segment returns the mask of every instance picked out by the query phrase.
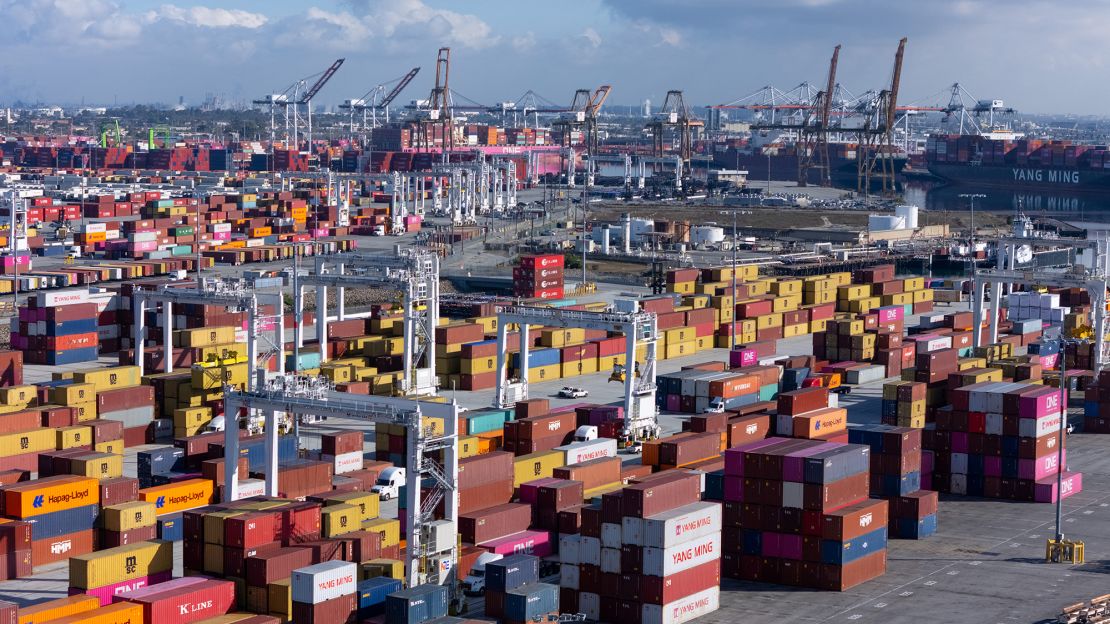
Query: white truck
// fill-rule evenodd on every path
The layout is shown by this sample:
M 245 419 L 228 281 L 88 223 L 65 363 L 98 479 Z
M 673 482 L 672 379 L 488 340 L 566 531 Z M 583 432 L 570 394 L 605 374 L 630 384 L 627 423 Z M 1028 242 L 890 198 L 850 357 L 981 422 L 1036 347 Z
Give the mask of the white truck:
M 485 589 L 485 568 L 487 564 L 502 559 L 504 555 L 493 553 L 485 553 L 479 556 L 468 575 L 463 581 L 462 586 L 464 594 L 468 596 L 478 596 L 483 594 Z
M 388 500 L 399 497 L 400 492 L 400 487 L 405 484 L 405 469 L 398 467 L 390 467 L 382 471 L 371 491 L 379 495 L 381 500 Z
M 599 432 L 597 426 L 584 425 L 577 428 L 574 437 L 574 442 L 590 441 L 598 439 Z

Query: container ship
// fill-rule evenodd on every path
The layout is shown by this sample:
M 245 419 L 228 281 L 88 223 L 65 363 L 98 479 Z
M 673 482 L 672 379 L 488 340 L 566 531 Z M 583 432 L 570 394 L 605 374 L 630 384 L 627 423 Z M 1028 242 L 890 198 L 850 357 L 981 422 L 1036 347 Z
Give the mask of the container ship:
M 1106 146 L 1077 144 L 1066 141 L 1027 139 L 1012 133 L 1000 135 L 938 135 L 929 137 L 926 146 L 926 161 L 929 172 L 951 184 L 990 187 L 1016 188 L 1040 191 L 1054 191 L 1110 193 L 1110 151 Z
M 722 168 L 746 170 L 752 183 L 767 179 L 793 181 L 798 178 L 798 154 L 794 145 L 772 144 L 761 148 L 748 146 L 718 146 L 714 153 L 714 165 Z M 856 189 L 858 176 L 857 145 L 849 143 L 830 143 L 829 148 L 830 178 L 834 187 Z M 905 154 L 900 153 L 893 156 L 894 170 L 899 179 L 908 161 Z M 820 184 L 820 171 L 813 167 L 808 174 L 808 182 L 815 185 Z

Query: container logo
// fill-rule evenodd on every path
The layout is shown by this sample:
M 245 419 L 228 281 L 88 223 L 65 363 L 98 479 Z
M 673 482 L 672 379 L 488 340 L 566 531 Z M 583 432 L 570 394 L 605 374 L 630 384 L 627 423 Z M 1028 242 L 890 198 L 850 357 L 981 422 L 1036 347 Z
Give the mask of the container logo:
M 746 433 L 749 435 L 754 435 L 758 430 L 758 425 L 754 424 L 749 424 L 746 428 Z
M 128 556 L 125 561 L 125 572 L 130 575 L 135 573 L 137 569 L 137 557 L 133 556 Z
M 214 601 L 210 600 L 207 601 L 183 605 L 179 605 L 179 615 L 186 615 L 210 609 L 214 607 Z
M 165 504 L 165 497 L 163 496 L 159 496 L 156 500 L 156 508 L 163 508 Z
M 72 549 L 72 541 L 67 539 L 62 541 L 52 543 L 50 548 L 51 554 L 62 554 L 68 552 Z
M 32 508 L 39 508 L 43 507 L 44 503 L 44 495 L 36 495 L 32 502 Z
M 860 527 L 867 527 L 872 523 L 873 519 L 873 513 L 868 513 L 861 516 L 859 522 Z

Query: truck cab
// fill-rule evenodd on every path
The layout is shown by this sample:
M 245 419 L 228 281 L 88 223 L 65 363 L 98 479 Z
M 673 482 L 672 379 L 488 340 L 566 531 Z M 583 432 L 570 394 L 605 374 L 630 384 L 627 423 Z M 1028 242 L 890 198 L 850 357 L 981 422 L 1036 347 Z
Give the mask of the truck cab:
M 599 433 L 597 426 L 584 425 L 577 428 L 574 435 L 574 442 L 589 441 L 598 439 Z
M 380 500 L 388 500 L 399 497 L 400 492 L 400 487 L 405 484 L 405 469 L 398 467 L 390 467 L 382 471 L 371 491 L 379 495 Z
M 703 413 L 723 413 L 725 410 L 725 402 L 723 398 L 717 397 L 711 399 L 708 405 L 703 409 Z
M 480 555 L 470 571 L 463 581 L 462 586 L 464 594 L 468 596 L 478 596 L 483 594 L 485 589 L 485 568 L 487 564 L 502 559 L 504 555 L 493 553 L 485 553 Z

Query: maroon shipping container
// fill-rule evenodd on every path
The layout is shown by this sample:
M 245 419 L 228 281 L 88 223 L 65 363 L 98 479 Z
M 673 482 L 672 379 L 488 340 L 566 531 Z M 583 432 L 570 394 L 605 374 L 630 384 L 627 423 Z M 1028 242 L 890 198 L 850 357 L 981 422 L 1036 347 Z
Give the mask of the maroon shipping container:
M 347 555 L 345 547 L 345 543 L 341 540 L 322 540 L 301 542 L 296 545 L 300 548 L 306 548 L 312 551 L 313 557 L 313 563 L 319 563 L 338 560 L 343 561 L 347 560 Z
M 512 498 L 514 489 L 512 475 L 500 481 L 482 484 L 465 489 L 459 489 L 459 513 L 464 514 L 509 502 Z
M 200 470 L 203 477 L 212 481 L 217 484 L 225 484 L 225 473 L 224 466 L 226 461 L 222 458 L 214 458 L 205 460 L 200 463 Z M 238 463 L 238 475 L 246 475 L 249 473 L 249 458 L 245 456 L 240 456 Z
M 572 435 L 575 429 L 576 421 L 576 414 L 573 410 L 565 412 L 518 420 L 517 429 L 518 438 L 522 440 L 531 440 L 556 436 L 561 434 L 565 436 Z
M 245 562 L 247 558 L 256 556 L 260 553 L 277 551 L 281 545 L 272 543 L 255 548 L 243 549 L 224 546 L 223 551 L 223 575 L 230 577 L 243 577 L 245 568 Z M 198 569 L 203 566 L 203 544 L 199 544 L 198 554 L 200 558 L 196 563 L 197 567 L 186 565 L 192 569 Z M 185 541 L 186 553 L 190 546 L 198 542 Z
M 109 506 L 138 500 L 139 483 L 137 479 L 129 477 L 119 477 L 101 480 L 99 484 L 101 506 Z
M 527 530 L 532 520 L 532 507 L 525 504 L 509 503 L 469 513 L 459 515 L 459 533 L 462 541 L 477 544 Z
M 852 540 L 888 524 L 889 510 L 888 501 L 880 499 L 872 499 L 843 508 L 823 515 L 822 520 L 821 534 L 823 539 L 842 541 Z
M 639 577 L 639 600 L 646 603 L 663 605 L 706 589 L 720 585 L 721 568 L 719 559 L 664 577 L 650 576 L 645 575 Z
M 32 550 L 28 549 L 26 550 L 12 551 L 0 555 L 0 580 L 12 580 L 30 577 L 33 575 L 32 555 Z M 18 620 L 12 619 L 9 620 L 7 615 L 4 611 L 0 610 L 0 621 L 5 623 L 10 622 L 14 623 Z M 6 607 L 0 607 L 1 610 Z
M 922 490 L 892 500 L 892 515 L 897 518 L 910 518 L 919 520 L 929 515 L 937 513 L 939 497 L 939 493 L 935 491 Z
M 72 426 L 77 424 L 76 415 L 76 410 L 69 407 L 43 407 L 40 413 L 42 427 L 58 428 Z
M 672 466 L 678 466 L 720 455 L 721 451 L 720 447 L 721 437 L 719 432 L 709 432 L 705 433 L 699 433 L 677 440 L 661 442 L 659 448 L 659 459 L 661 465 Z
M 332 455 L 338 455 L 357 451 L 361 452 L 364 447 L 362 431 L 345 431 L 323 434 L 321 437 L 321 448 L 323 454 Z
M 553 478 L 572 480 L 581 482 L 584 491 L 590 490 L 620 481 L 621 475 L 622 460 L 618 457 L 604 457 L 572 465 L 553 469 Z
M 38 411 L 22 411 L 0 415 L 0 434 L 13 433 L 32 430 L 42 426 L 42 417 Z
M 311 604 L 296 602 L 292 602 L 292 622 L 299 624 L 341 624 L 352 623 L 356 621 L 356 598 L 355 593 L 347 596 L 343 596 L 315 604 Z
M 727 431 L 729 448 L 740 446 L 768 437 L 771 433 L 771 415 L 764 413 L 754 413 L 731 418 L 727 421 Z
M 728 423 L 729 414 L 723 413 L 703 414 L 696 415 L 691 417 L 689 423 L 690 431 L 701 433 L 708 432 L 718 432 L 725 431 Z
M 253 586 L 261 587 L 277 580 L 289 577 L 293 570 L 313 564 L 313 553 L 310 549 L 295 547 L 283 547 L 271 551 L 261 552 L 254 556 L 247 557 L 244 562 L 244 572 L 247 583 Z
M 818 511 L 826 514 L 869 497 L 869 473 L 863 472 L 829 484 L 816 484 L 806 483 L 803 487 L 803 508 L 812 511 Z M 780 485 L 778 496 L 781 496 L 781 481 Z M 773 483 L 766 480 L 764 483 Z
M 93 552 L 95 547 L 96 531 L 92 529 L 88 529 L 52 538 L 32 541 L 31 554 L 35 565 L 40 566 L 66 560 L 73 556 L 80 554 L 87 554 Z
M 581 517 L 580 531 L 581 535 L 589 537 L 600 538 L 602 519 L 602 510 L 600 506 L 595 504 L 584 506 L 581 510 Z
M 99 444 L 103 442 L 118 440 L 122 439 L 123 435 L 123 423 L 119 421 L 109 420 L 92 420 L 81 423 L 86 426 L 92 427 L 94 443 Z
M 259 547 L 280 540 L 279 523 L 279 516 L 271 512 L 258 512 L 234 517 L 226 518 L 223 524 L 224 532 L 223 541 L 226 546 L 246 549 Z
M 98 549 L 109 548 L 132 544 L 144 541 L 152 540 L 157 538 L 157 528 L 154 524 L 150 526 L 133 529 L 123 532 L 119 532 L 101 529 L 99 534 Z
M 887 551 L 884 549 L 843 565 L 821 564 L 819 584 L 821 589 L 836 591 L 843 591 L 884 574 L 887 566 Z
M 0 524 L 0 552 L 10 552 L 20 550 L 28 550 L 32 548 L 32 524 L 22 521 L 13 521 Z
M 155 398 L 153 386 L 136 386 L 118 389 L 96 392 L 97 413 L 102 414 L 146 406 L 153 406 Z
M 518 420 L 545 415 L 549 413 L 550 408 L 548 399 L 530 399 L 517 402 L 515 406 L 515 418 Z
M 176 622 L 184 624 L 203 620 L 226 614 L 235 607 L 235 584 L 231 581 L 213 579 L 194 584 L 153 593 L 139 598 L 129 598 L 127 593 L 115 598 L 116 602 L 127 601 L 142 605 L 145 623 L 163 622 Z
M 578 481 L 564 480 L 560 482 L 540 486 L 537 493 L 537 502 L 540 507 L 558 511 L 582 504 L 584 488 L 583 483 Z
M 828 406 L 828 389 L 823 387 L 812 387 L 782 393 L 778 395 L 777 409 L 779 414 L 796 415 L 815 410 L 824 408 Z
M 23 353 L 20 351 L 0 351 L 0 387 L 8 387 L 23 385 Z
M 459 490 L 464 490 L 490 483 L 502 481 L 508 479 L 512 483 L 514 457 L 512 453 L 501 451 L 495 451 L 490 453 L 475 456 L 459 460 L 458 481 Z
M 647 516 L 653 515 L 701 500 L 700 476 L 692 473 L 678 473 L 658 477 L 643 483 L 634 484 L 624 488 L 621 498 L 621 515 L 641 518 Z
M 347 560 L 357 563 L 364 562 L 381 557 L 382 548 L 381 546 L 382 536 L 381 532 L 373 531 L 358 531 L 342 535 L 342 539 L 348 544 Z

